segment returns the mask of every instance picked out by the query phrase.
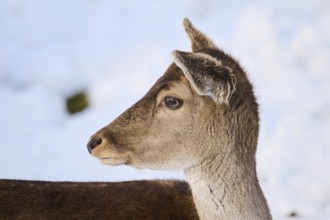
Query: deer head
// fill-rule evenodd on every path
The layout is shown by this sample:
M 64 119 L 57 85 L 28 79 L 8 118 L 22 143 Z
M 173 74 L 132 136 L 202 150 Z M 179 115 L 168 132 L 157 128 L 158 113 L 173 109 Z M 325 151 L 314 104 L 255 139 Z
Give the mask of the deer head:
M 258 107 L 254 97 L 252 87 L 244 72 L 236 61 L 217 47 L 207 36 L 195 28 L 188 19 L 184 19 L 184 27 L 190 38 L 192 46 L 192 52 L 173 51 L 174 62 L 143 98 L 126 111 L 111 123 L 94 134 L 88 144 L 88 149 L 91 154 L 105 164 L 114 165 L 124 164 L 138 168 L 163 169 L 185 169 L 199 163 L 210 155 L 225 155 L 229 152 L 234 152 L 241 159 L 253 161 L 258 133 Z M 239 144 L 245 142 L 244 147 Z
M 271 219 L 270 212 L 258 182 L 255 164 L 255 154 L 257 143 L 259 127 L 258 106 L 254 95 L 252 86 L 243 70 L 233 58 L 216 47 L 214 43 L 204 34 L 196 29 L 187 18 L 184 23 L 185 29 L 189 36 L 192 44 L 192 52 L 173 51 L 174 62 L 143 98 L 107 126 L 103 128 L 91 137 L 88 147 L 89 152 L 105 164 L 116 165 L 124 164 L 139 168 L 162 169 L 183 169 L 191 188 L 194 201 L 200 219 Z

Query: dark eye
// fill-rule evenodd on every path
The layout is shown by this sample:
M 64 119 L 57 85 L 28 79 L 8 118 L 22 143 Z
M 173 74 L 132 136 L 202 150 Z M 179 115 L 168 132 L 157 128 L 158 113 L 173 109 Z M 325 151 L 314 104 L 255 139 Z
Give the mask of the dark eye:
M 183 103 L 183 100 L 179 99 L 169 96 L 168 96 L 166 97 L 165 97 L 164 101 L 166 106 L 170 109 L 173 110 L 180 109 L 178 108 L 182 107 Z

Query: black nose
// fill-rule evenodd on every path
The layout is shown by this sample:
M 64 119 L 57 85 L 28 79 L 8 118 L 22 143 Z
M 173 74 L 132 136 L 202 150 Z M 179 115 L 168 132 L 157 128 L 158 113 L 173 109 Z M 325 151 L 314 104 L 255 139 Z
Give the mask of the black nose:
M 100 138 L 96 139 L 93 139 L 89 141 L 87 145 L 87 148 L 88 150 L 90 154 L 92 150 L 102 143 L 102 139 Z

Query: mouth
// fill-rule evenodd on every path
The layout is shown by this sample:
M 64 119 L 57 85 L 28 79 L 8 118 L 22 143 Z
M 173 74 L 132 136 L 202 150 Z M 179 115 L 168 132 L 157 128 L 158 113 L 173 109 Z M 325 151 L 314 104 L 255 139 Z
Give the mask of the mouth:
M 105 157 L 107 158 L 98 158 L 101 163 L 108 165 L 116 166 L 120 165 L 124 165 L 128 163 L 129 162 L 125 159 L 114 158 L 110 157 Z

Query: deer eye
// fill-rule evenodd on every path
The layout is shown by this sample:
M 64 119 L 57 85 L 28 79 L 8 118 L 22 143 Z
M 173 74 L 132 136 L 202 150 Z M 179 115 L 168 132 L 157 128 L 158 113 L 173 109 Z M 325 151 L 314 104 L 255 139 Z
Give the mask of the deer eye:
M 166 106 L 170 109 L 173 110 L 180 109 L 178 108 L 182 107 L 183 103 L 183 100 L 179 99 L 169 96 L 168 96 L 166 97 L 165 97 L 164 101 Z

